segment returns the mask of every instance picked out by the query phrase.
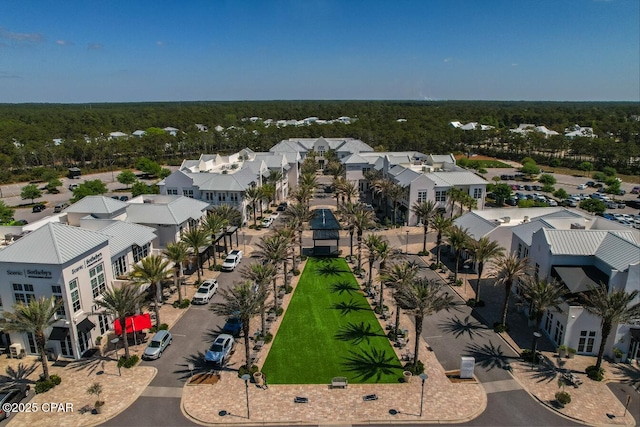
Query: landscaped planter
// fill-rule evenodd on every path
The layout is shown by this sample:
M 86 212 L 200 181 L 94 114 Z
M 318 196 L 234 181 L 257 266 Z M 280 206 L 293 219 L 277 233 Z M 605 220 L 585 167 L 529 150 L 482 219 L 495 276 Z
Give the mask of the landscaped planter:
M 263 376 L 261 372 L 256 372 L 253 374 L 253 378 L 256 385 L 261 386 L 263 385 Z
M 405 383 L 410 383 L 412 379 L 413 375 L 410 371 L 404 371 L 403 374 L 403 379 Z

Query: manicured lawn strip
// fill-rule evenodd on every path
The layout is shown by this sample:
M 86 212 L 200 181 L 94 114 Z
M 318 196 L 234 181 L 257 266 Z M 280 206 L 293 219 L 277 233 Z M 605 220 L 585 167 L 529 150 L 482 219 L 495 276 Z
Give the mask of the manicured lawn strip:
M 362 293 L 345 260 L 337 258 L 323 259 L 309 258 L 263 367 L 269 383 L 276 384 L 328 384 L 333 376 L 346 376 L 351 383 L 396 383 L 402 375 L 402 367 L 393 350 L 389 341 Z M 355 331 L 353 335 L 338 337 L 349 330 Z M 355 359 L 350 365 L 347 359 Z

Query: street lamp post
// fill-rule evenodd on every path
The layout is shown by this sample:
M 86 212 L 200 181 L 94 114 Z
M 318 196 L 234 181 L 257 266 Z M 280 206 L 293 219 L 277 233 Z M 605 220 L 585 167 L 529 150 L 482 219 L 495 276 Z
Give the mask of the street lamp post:
M 420 417 L 422 417 L 423 413 L 424 390 L 425 382 L 428 378 L 428 376 L 426 373 L 422 373 L 418 376 L 421 378 L 422 382 L 421 396 L 420 405 Z
M 250 411 L 249 402 L 248 385 L 251 375 L 247 374 L 242 374 L 241 379 L 245 381 L 246 398 L 247 412 L 247 418 L 250 419 Z
M 537 343 L 538 339 L 542 337 L 541 333 L 537 331 L 533 332 L 532 355 L 532 361 L 531 368 L 533 371 L 533 366 L 536 361 L 536 359 Z
M 243 250 L 245 256 L 246 254 L 246 232 L 243 231 L 242 236 L 243 234 Z
M 409 234 L 409 230 L 406 230 L 406 239 L 405 252 L 408 256 L 408 248 Z
M 116 337 L 110 341 L 113 345 L 114 344 L 116 352 L 116 361 L 118 369 L 118 375 L 121 376 L 121 370 L 119 362 L 118 349 L 118 345 L 117 345 L 120 339 L 121 338 Z

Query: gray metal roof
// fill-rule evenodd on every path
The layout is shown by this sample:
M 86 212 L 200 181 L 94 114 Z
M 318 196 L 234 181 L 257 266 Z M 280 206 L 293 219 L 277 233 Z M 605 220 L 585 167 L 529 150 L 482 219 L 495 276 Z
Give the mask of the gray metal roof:
M 471 212 L 459 217 L 454 220 L 455 225 L 468 229 L 468 233 L 473 239 L 478 240 L 493 231 L 499 224 L 481 217 L 474 212 Z
M 532 238 L 534 233 L 542 228 L 554 228 L 541 218 L 538 218 L 528 222 L 515 226 L 512 230 L 513 234 L 520 238 L 526 245 L 531 246 L 532 242 Z
M 7 247 L 0 251 L 0 262 L 8 262 L 42 264 L 52 264 L 57 265 L 64 264 L 108 242 L 108 236 L 102 233 L 59 223 L 48 223 L 23 237 Z
M 208 206 L 208 203 L 182 196 L 164 196 L 160 197 L 150 196 L 143 196 L 153 202 L 151 203 L 129 203 L 127 210 L 127 214 L 126 221 L 139 224 L 178 225 L 182 224 L 190 219 L 196 220 L 200 218 Z
M 66 213 L 79 213 L 102 214 L 109 214 L 124 210 L 127 207 L 127 203 L 108 197 L 96 195 L 97 196 L 86 196 L 66 209 Z
M 640 246 L 625 238 L 617 232 L 611 232 L 606 235 L 598 249 L 595 253 L 596 256 L 616 270 L 623 271 L 627 269 L 629 265 L 640 263 Z
M 137 224 L 120 221 L 114 221 L 109 223 L 103 228 L 98 230 L 109 237 L 109 244 L 111 255 L 116 255 L 128 249 L 134 245 L 143 246 L 152 241 L 157 237 L 153 228 Z
M 443 186 L 470 185 L 478 185 L 487 184 L 487 181 L 475 174 L 469 171 L 454 171 L 450 172 L 435 172 L 427 174 L 426 175 L 437 183 L 436 179 L 447 184 L 448 185 L 440 185 Z
M 546 240 L 550 245 L 551 254 L 578 255 L 594 255 L 607 233 L 606 231 L 578 230 L 565 230 L 543 229 Z

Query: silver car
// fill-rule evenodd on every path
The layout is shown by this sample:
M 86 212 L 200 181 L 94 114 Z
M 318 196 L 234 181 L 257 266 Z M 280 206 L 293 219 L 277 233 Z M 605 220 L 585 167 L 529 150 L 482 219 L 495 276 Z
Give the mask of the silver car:
M 163 352 L 172 342 L 172 336 L 170 332 L 165 330 L 161 330 L 156 333 L 152 338 L 146 348 L 142 356 L 143 359 L 150 360 L 156 359 L 160 358 Z

